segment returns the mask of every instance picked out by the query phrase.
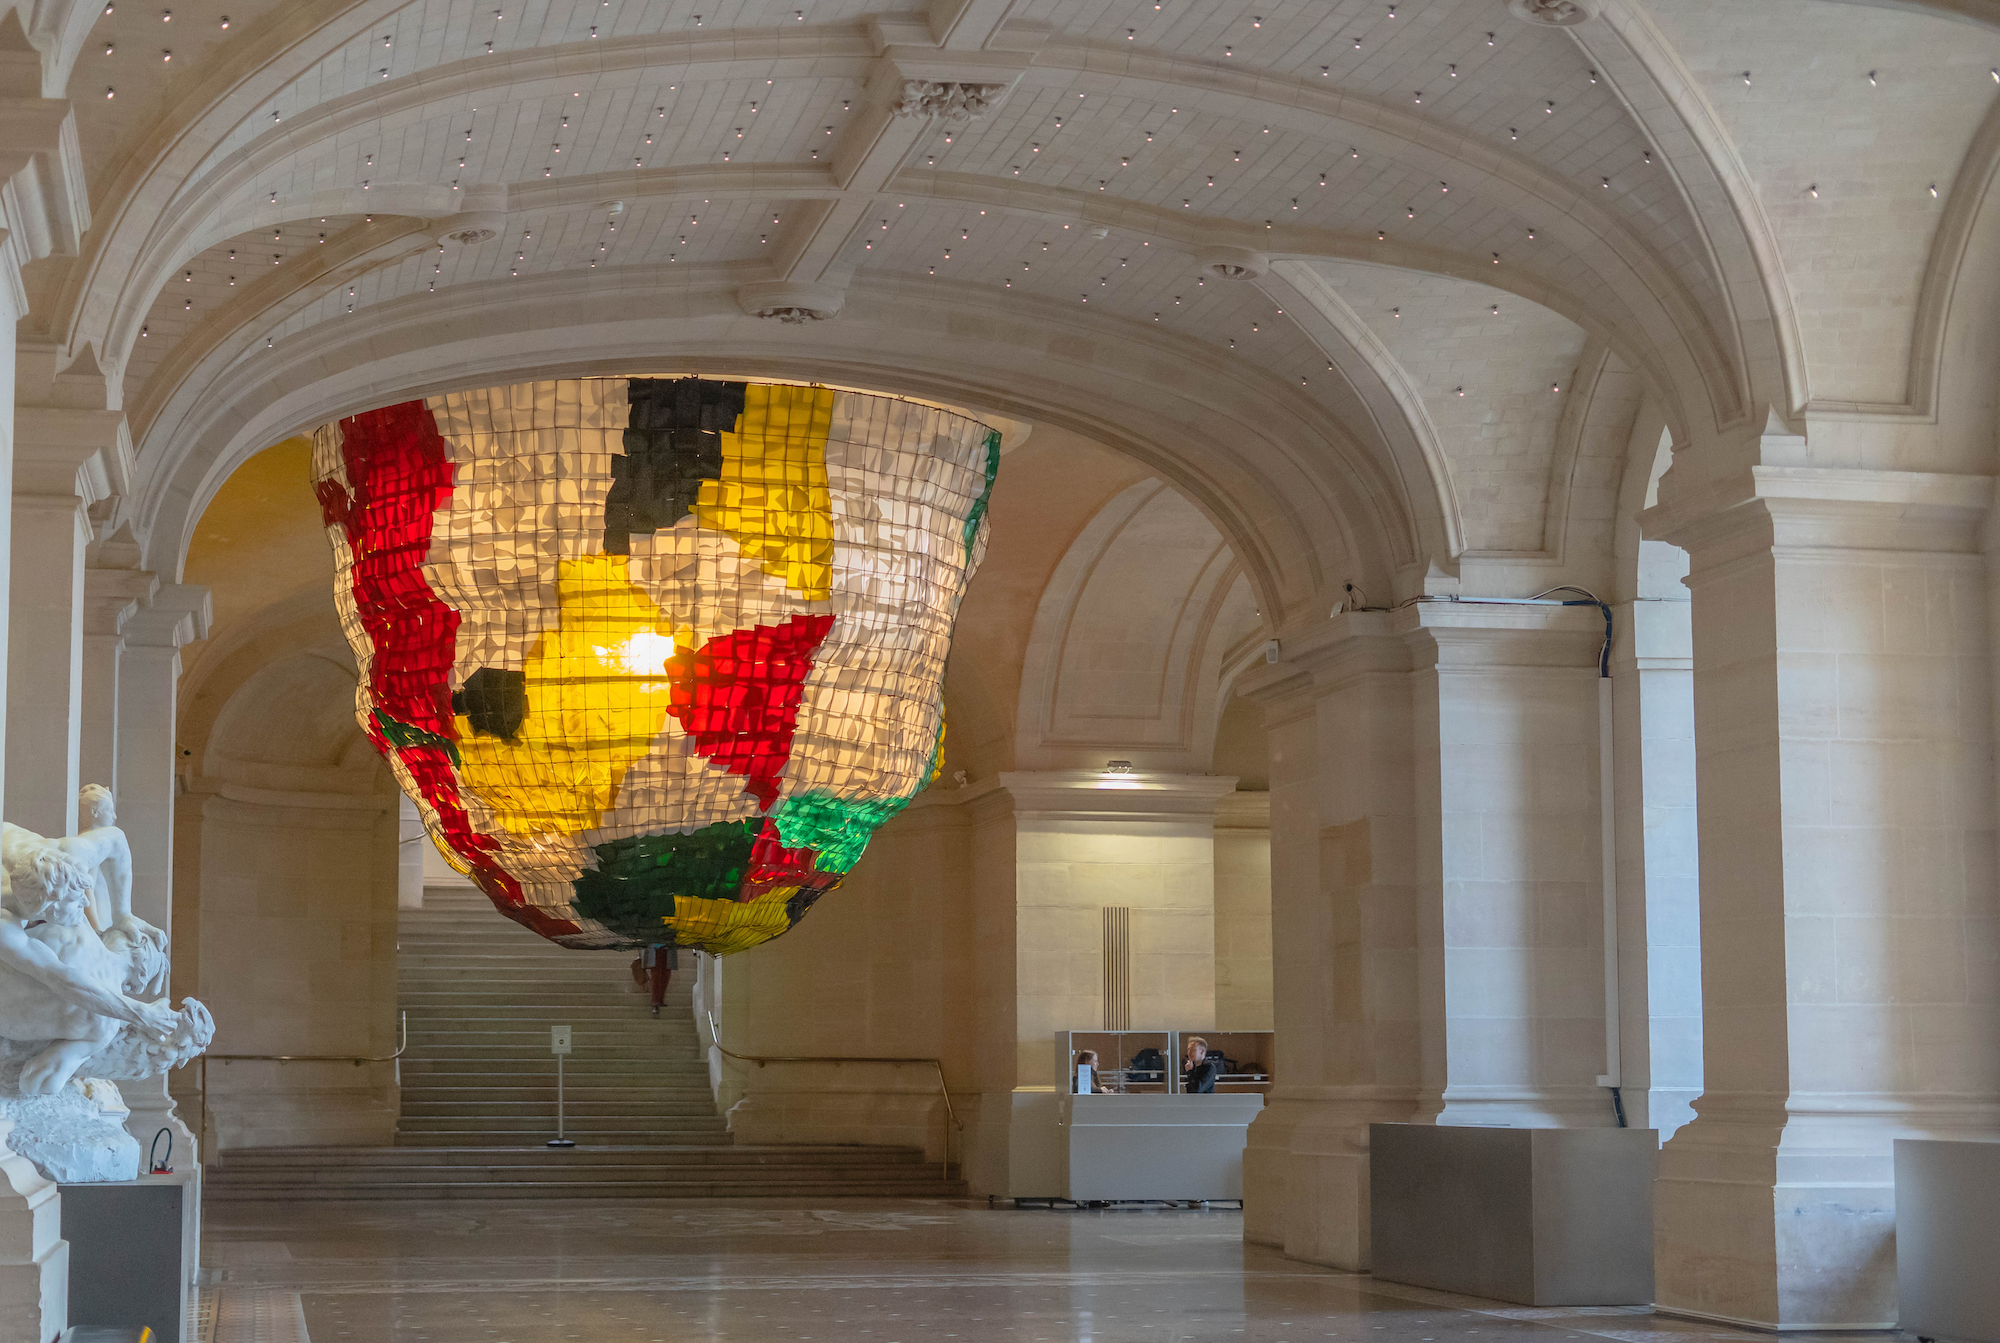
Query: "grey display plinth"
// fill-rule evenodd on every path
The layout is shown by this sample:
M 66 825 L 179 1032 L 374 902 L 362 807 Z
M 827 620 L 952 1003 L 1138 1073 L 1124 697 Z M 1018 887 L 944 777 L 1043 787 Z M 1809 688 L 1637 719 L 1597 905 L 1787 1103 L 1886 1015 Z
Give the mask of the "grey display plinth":
M 1370 1126 L 1371 1261 L 1373 1274 L 1381 1279 L 1530 1305 L 1635 1305 L 1652 1303 L 1654 1286 L 1652 1188 L 1659 1145 L 1655 1129 L 1521 1129 L 1377 1123 Z
M 189 1187 L 185 1176 L 177 1174 L 117 1182 L 61 1185 L 62 1235 L 69 1243 L 69 1316 L 72 1326 L 150 1328 L 157 1343 L 181 1343 L 189 1275 L 183 1262 Z
M 1994 1275 L 2000 1252 L 2000 1141 L 1897 1140 L 1894 1145 L 1899 1328 L 1926 1338 L 1948 1339 L 1961 1343 L 2000 1343 L 2000 1279 Z

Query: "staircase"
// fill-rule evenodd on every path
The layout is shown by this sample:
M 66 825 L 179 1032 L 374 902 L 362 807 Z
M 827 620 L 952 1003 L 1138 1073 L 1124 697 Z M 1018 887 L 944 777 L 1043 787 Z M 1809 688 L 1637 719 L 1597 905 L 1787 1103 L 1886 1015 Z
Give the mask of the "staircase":
M 628 968 L 632 954 L 565 950 L 497 914 L 483 894 L 431 891 L 422 910 L 404 910 L 399 925 L 398 996 L 408 1016 L 409 1042 L 401 1062 L 402 1110 L 397 1146 L 491 1147 L 543 1142 L 556 1135 L 557 1063 L 549 1051 L 551 1025 L 572 1025 L 574 1051 L 565 1061 L 565 1132 L 581 1145 L 727 1145 L 727 1127 L 717 1113 L 691 1010 L 692 967 L 676 973 L 659 1018 L 650 1016 L 645 994 L 634 991 Z
M 704 1055 L 692 1020 L 691 967 L 677 973 L 657 1019 L 630 980 L 630 955 L 563 950 L 497 914 L 482 894 L 430 890 L 422 910 L 403 910 L 399 927 L 398 992 L 408 1020 L 408 1045 L 400 1061 L 402 1110 L 394 1147 L 229 1150 L 203 1173 L 207 1197 L 228 1200 L 682 1197 L 946 1197 L 963 1195 L 965 1186 L 913 1148 L 734 1144 L 714 1104 Z M 574 1049 L 564 1062 L 564 1131 L 578 1146 L 555 1150 L 542 1145 L 556 1133 L 557 1080 L 549 1027 L 570 1024 Z

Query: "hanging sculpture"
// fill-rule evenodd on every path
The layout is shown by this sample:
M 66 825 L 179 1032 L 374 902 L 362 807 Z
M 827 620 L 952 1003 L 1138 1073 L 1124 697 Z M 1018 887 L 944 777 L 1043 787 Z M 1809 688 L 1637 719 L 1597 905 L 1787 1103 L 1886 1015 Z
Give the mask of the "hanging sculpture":
M 635 378 L 544 381 L 409 401 L 321 426 L 314 434 L 314 483 L 336 557 L 336 604 L 360 669 L 356 713 L 444 852 L 512 918 L 567 947 L 612 948 L 663 943 L 727 954 L 781 935 L 855 864 L 872 834 L 934 777 L 943 740 L 942 679 L 955 611 L 987 541 L 986 505 L 999 460 L 999 434 L 956 413 L 892 398 L 790 384 Z

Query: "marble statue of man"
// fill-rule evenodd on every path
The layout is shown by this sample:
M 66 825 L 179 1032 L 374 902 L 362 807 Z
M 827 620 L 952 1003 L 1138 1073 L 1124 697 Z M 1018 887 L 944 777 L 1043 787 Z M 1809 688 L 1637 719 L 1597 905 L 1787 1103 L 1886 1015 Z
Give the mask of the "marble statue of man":
M 27 1157 L 50 1180 L 95 1181 L 133 1178 L 139 1166 L 137 1145 L 121 1126 L 125 1112 L 112 1083 L 158 1076 L 202 1053 L 213 1037 L 213 1022 L 202 1003 L 189 999 L 177 1009 L 162 998 L 169 980 L 166 935 L 131 913 L 132 864 L 129 843 L 115 825 L 109 791 L 92 786 L 79 796 L 86 827 L 80 835 L 50 839 L 14 825 L 0 823 L 0 1119 L 8 1148 Z
M 62 1089 L 79 1068 L 131 1026 L 161 1045 L 174 1035 L 179 1018 L 166 1003 L 138 1003 L 124 994 L 134 976 L 131 958 L 109 947 L 85 919 L 94 887 L 90 870 L 51 845 L 16 865 L 10 873 L 14 917 L 0 920 L 0 1037 L 47 1046 L 23 1065 L 18 1086 L 22 1095 L 47 1095 Z
M 158 963 L 156 981 L 143 984 L 136 995 L 147 1000 L 166 993 L 167 934 L 133 914 L 131 908 L 133 867 L 129 840 L 117 825 L 112 791 L 100 784 L 85 785 L 77 794 L 82 827 L 77 835 L 49 841 L 92 870 L 94 878 L 93 900 L 87 912 L 90 923 L 115 951 L 144 945 L 148 964 Z

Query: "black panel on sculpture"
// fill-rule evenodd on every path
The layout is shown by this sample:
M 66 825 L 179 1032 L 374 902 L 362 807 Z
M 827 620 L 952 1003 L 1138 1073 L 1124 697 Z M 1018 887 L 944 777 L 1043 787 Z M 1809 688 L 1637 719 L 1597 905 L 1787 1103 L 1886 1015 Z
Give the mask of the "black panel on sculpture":
M 721 473 L 721 433 L 734 431 L 745 406 L 746 384 L 689 378 L 672 380 L 632 379 L 627 386 L 631 417 L 623 436 L 623 454 L 612 457 L 613 479 L 605 501 L 604 551 L 608 554 L 630 554 L 629 536 L 668 528 L 693 511 L 702 481 L 718 479 Z
M 525 672 L 482 667 L 470 675 L 460 690 L 452 695 L 452 711 L 467 718 L 474 733 L 513 741 L 526 717 L 527 707 Z

